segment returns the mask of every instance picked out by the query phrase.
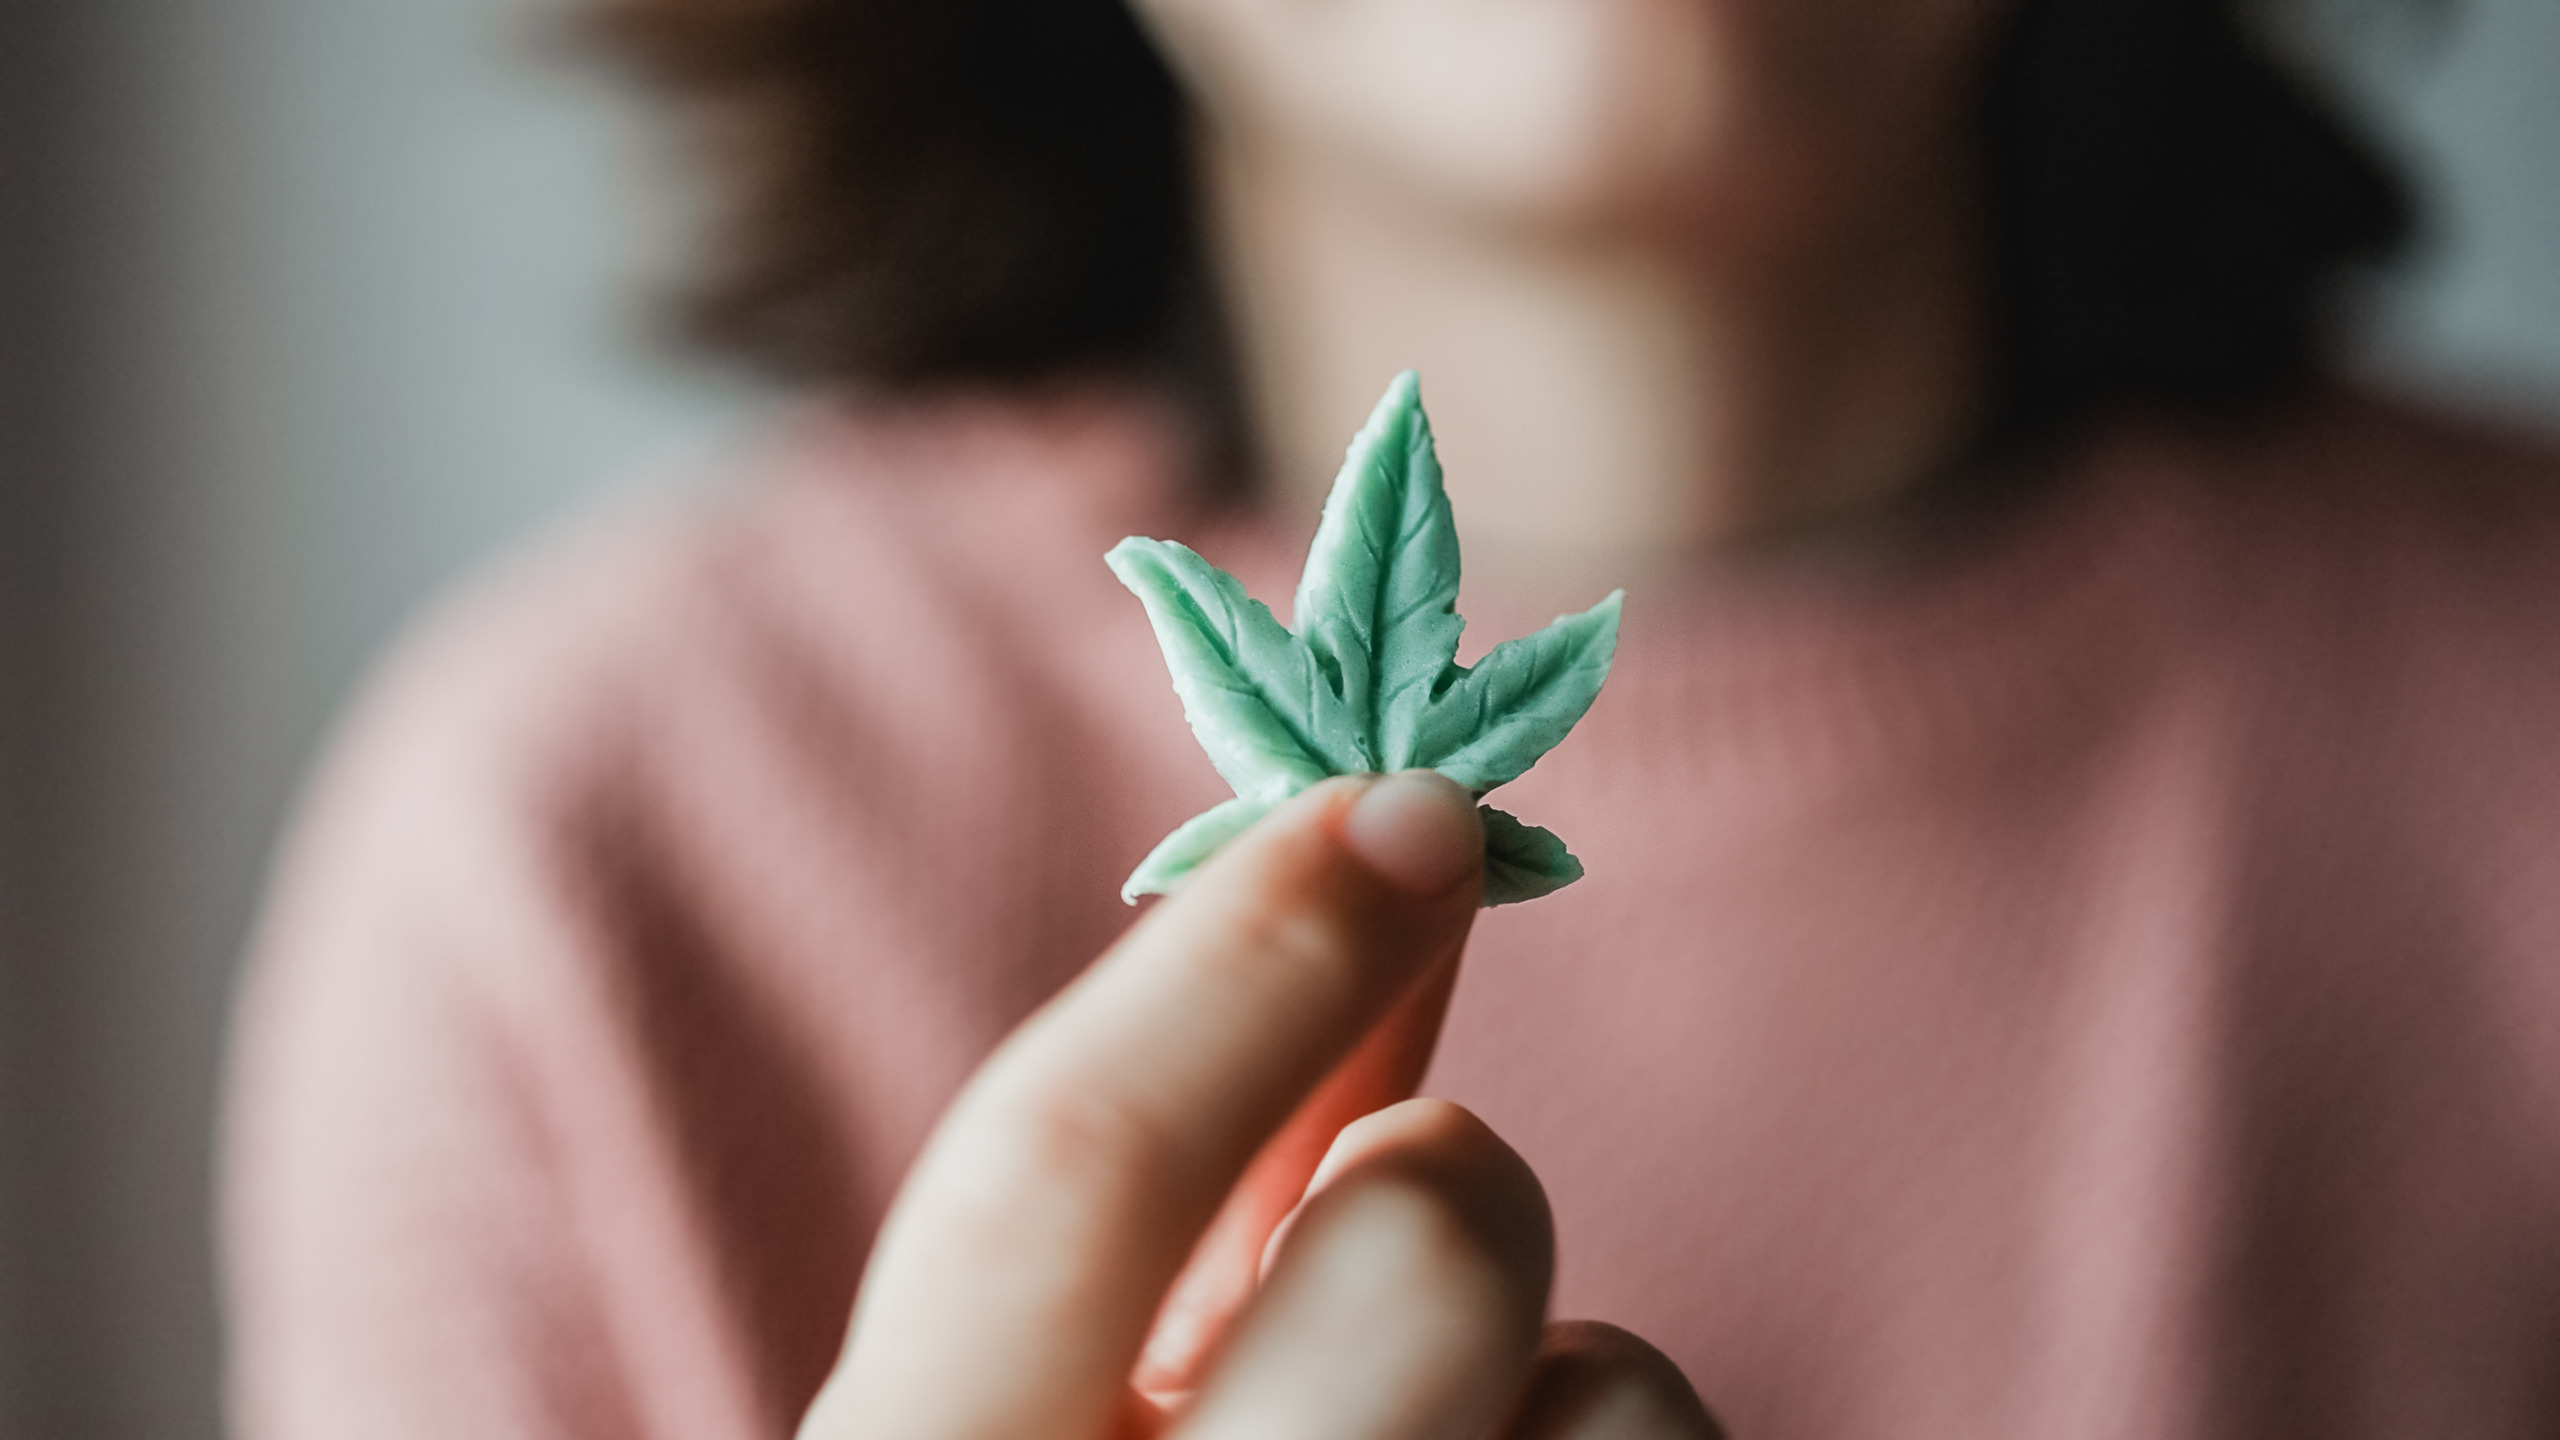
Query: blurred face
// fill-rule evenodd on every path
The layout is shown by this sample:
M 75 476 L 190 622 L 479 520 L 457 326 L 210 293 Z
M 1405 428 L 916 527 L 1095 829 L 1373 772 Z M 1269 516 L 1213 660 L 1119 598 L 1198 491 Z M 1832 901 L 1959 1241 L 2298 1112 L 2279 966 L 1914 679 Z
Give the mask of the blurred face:
M 1962 148 L 1977 62 L 2005 0 L 1132 0 L 1224 143 L 1257 163 L 1311 166 L 1413 202 L 1485 219 L 1575 227 L 1643 222 L 1698 223 L 1790 242 L 1845 206 L 1944 176 Z

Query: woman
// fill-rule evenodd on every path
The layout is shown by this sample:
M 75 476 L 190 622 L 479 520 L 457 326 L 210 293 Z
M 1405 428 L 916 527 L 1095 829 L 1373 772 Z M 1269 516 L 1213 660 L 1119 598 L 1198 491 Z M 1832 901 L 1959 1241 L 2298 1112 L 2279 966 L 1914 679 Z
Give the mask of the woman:
M 1843 1435 L 2529 1435 L 2557 1425 L 2560 932 L 2560 509 L 2544 459 L 2314 382 L 2325 289 L 2406 228 L 2398 190 L 2217 3 L 2200 0 L 1879 0 L 1861 7 L 1648 0 L 1069 3 L 627 0 L 601 23 L 685 101 L 734 203 L 698 313 L 705 334 L 825 391 L 726 498 L 554 554 L 457 604 L 380 683 L 320 783 L 283 872 L 245 1009 L 228 1156 L 239 1417 L 248 1435 L 634 1434 L 995 1435 L 1706 1436 Z M 1123 533 L 1181 534 L 1275 594 L 1367 398 L 1405 364 L 1424 371 L 1471 566 L 1465 609 L 1494 635 L 1627 585 L 1616 678 L 1580 732 L 1517 788 L 1519 810 L 1577 840 L 1590 880 L 1476 922 L 1476 835 L 1447 787 L 1422 776 L 1333 782 L 1269 819 L 1125 935 L 1116 882 L 1163 830 L 1219 796 L 1183 732 L 1138 612 L 1095 558 Z

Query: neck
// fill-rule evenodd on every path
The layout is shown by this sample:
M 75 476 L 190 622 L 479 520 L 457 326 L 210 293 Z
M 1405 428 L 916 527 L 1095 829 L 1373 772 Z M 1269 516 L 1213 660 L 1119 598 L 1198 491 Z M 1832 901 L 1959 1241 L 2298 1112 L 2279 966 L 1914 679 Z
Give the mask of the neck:
M 1979 375 L 1971 237 L 1956 217 L 1905 205 L 1827 246 L 1751 256 L 1718 250 L 1692 226 L 1639 234 L 1501 229 L 1420 208 L 1339 180 L 1213 152 L 1208 166 L 1249 399 L 1272 491 L 1283 504 L 1310 510 L 1330 483 L 1345 441 L 1387 377 L 1408 365 L 1421 371 L 1472 568 L 1559 579 L 1627 578 L 1699 555 L 1842 529 L 1894 508 L 1931 479 L 1971 436 Z

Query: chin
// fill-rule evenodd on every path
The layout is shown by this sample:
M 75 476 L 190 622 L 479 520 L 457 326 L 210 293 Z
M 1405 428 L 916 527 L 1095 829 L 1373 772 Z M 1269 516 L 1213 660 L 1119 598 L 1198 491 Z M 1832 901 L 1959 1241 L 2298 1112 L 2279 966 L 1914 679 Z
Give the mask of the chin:
M 1714 21 L 1720 7 L 1698 0 L 1146 0 L 1139 7 L 1216 127 L 1250 151 L 1296 156 L 1370 181 L 1416 203 L 1533 223 L 1572 225 L 1654 209 L 1709 182 L 1739 133 L 1740 93 L 1730 45 Z
M 1447 19 L 1436 34 L 1413 45 L 1418 81 L 1387 105 L 1349 99 L 1368 113 L 1353 117 L 1380 164 L 1397 170 L 1416 192 L 1475 210 L 1552 223 L 1607 220 L 1650 209 L 1712 183 L 1738 139 L 1741 90 L 1701 5 L 1688 0 L 1375 0 L 1383 8 L 1404 7 Z

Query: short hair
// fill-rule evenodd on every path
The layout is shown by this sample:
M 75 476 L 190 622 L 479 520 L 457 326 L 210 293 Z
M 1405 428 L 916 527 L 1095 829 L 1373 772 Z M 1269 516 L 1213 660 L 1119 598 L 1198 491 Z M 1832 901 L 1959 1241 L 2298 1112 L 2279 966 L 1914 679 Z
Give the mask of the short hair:
M 1120 0 L 590 0 L 590 33 L 688 111 L 721 187 L 705 256 L 681 313 L 691 338 L 784 378 L 895 390 L 958 382 L 1013 383 L 1090 370 L 1223 371 L 1179 88 Z M 2100 403 L 2134 398 L 2222 406 L 2259 399 L 2308 374 L 2318 359 L 2342 274 L 2396 252 L 2414 224 L 2407 187 L 2325 98 L 2271 55 L 2232 0 L 2021 0 L 1991 56 L 1977 115 L 1990 202 L 2000 428 L 2047 431 Z

